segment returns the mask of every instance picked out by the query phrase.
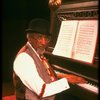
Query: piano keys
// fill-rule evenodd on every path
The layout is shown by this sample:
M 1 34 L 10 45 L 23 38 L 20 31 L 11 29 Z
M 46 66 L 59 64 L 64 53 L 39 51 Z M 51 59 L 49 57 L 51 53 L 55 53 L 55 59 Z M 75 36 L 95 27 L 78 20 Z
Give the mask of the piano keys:
M 64 74 L 69 73 L 70 74 L 74 74 L 74 75 L 82 77 L 86 79 L 86 80 L 90 80 L 89 79 L 97 83 L 95 84 L 89 81 L 86 83 L 80 83 L 75 85 L 79 85 L 77 86 L 81 87 L 87 90 L 88 91 L 90 91 L 98 95 L 99 92 L 97 82 L 98 84 L 98 81 L 94 79 L 90 78 L 86 76 L 84 76 L 80 74 L 74 72 L 66 69 L 60 66 L 54 65 L 52 65 L 55 70 L 56 73 L 62 73 L 63 74 L 63 72 L 61 72 L 61 70 L 65 71 Z M 56 70 L 59 69 L 60 71 Z
M 98 92 L 98 86 L 91 83 L 86 83 L 88 84 L 76 84 L 81 87 L 94 93 L 98 94 L 99 90 Z

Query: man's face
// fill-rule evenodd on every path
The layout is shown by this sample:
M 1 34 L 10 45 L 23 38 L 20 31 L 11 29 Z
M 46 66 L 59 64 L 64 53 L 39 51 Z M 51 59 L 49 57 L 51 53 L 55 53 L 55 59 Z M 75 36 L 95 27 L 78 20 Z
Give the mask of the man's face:
M 36 46 L 34 47 L 39 51 L 43 52 L 48 45 L 49 41 L 50 41 L 50 37 L 49 36 L 37 33 L 35 33 L 31 35 L 31 42 L 33 43 L 30 43 L 34 46 L 32 47 Z

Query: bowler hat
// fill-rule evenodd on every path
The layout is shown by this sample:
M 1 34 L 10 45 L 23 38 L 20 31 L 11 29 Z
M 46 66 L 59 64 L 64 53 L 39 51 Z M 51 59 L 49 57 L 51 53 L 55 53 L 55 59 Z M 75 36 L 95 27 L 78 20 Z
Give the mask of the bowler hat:
M 27 28 L 25 31 L 25 33 L 38 33 L 46 35 L 50 35 L 49 30 L 49 26 L 50 28 L 49 24 L 50 25 L 48 21 L 44 19 L 40 18 L 35 18 L 37 19 L 32 19 L 30 23 L 29 24 L 28 30 Z

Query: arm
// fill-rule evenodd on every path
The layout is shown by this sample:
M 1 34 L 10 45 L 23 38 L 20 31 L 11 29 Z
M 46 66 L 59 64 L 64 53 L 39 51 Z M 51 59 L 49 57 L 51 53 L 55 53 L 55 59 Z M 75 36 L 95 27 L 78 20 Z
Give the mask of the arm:
M 58 78 L 66 78 L 67 79 L 69 83 L 74 84 L 83 83 L 87 83 L 87 82 L 84 78 L 71 74 L 66 74 L 58 72 L 56 72 Z
M 67 82 L 66 78 L 63 78 L 54 82 L 52 82 L 48 84 L 47 85 L 39 75 L 36 68 L 33 60 L 28 54 L 24 53 L 21 54 L 19 54 L 14 62 L 14 70 L 15 72 L 21 80 L 25 86 L 29 88 L 30 90 L 34 92 L 38 95 L 40 95 L 42 88 L 44 84 L 46 85 L 45 88 L 43 96 L 44 97 L 50 96 L 63 91 L 69 88 L 68 82 Z M 53 91 L 50 91 L 51 90 Z

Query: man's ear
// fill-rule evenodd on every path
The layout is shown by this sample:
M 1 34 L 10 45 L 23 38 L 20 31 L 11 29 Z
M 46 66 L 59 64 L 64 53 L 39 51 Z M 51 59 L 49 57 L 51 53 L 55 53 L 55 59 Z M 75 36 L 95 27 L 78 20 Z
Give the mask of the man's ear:
M 26 36 L 27 40 L 29 37 L 29 35 L 27 33 Z
M 31 36 L 32 35 L 27 33 L 26 36 L 26 37 L 28 40 Z

